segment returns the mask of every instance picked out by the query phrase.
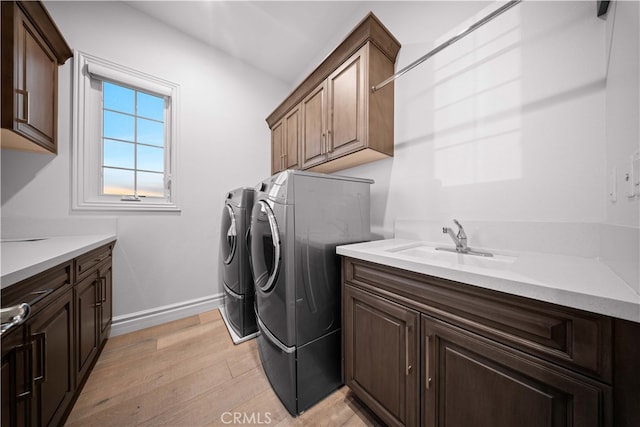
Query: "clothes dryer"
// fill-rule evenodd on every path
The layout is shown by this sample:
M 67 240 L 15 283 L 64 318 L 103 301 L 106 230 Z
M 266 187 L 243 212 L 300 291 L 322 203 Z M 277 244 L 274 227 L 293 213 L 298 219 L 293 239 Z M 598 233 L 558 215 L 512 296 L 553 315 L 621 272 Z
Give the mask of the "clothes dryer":
M 251 216 L 250 247 L 250 262 L 256 290 L 256 317 L 259 329 L 258 346 L 261 362 L 274 390 L 290 413 L 296 415 L 310 407 L 342 384 L 341 367 L 341 331 L 340 260 L 335 251 L 337 245 L 370 240 L 370 180 L 288 170 L 271 177 L 259 184 Z
M 237 343 L 255 337 L 257 330 L 254 309 L 254 287 L 250 270 L 248 249 L 246 239 L 250 224 L 250 219 L 255 193 L 255 189 L 246 187 L 233 190 L 227 193 L 222 213 L 220 236 L 220 268 L 222 272 L 222 277 L 224 293 L 224 307 L 220 310 L 233 340 Z

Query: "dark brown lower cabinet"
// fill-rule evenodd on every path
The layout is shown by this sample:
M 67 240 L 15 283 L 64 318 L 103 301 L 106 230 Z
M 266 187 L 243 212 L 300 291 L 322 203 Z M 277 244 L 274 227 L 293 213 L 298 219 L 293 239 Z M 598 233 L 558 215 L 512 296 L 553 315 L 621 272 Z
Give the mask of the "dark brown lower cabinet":
M 433 318 L 422 315 L 423 381 L 423 426 L 463 426 L 486 427 L 513 426 L 526 427 L 595 426 L 610 425 L 611 420 L 607 419 L 611 402 L 611 387 L 563 369 L 555 368 L 534 358 L 492 342 L 477 335 Z
M 640 324 L 516 296 L 351 258 L 343 258 L 343 363 L 345 384 L 388 426 L 469 427 L 628 427 L 640 425 L 640 369 L 638 343 L 640 339 Z
M 350 286 L 344 286 L 344 359 L 345 383 L 390 426 L 416 425 L 419 418 L 419 391 L 418 387 L 419 355 L 419 313 L 400 305 L 372 295 Z
M 30 374 L 31 349 L 29 345 L 24 343 L 24 326 L 20 326 L 2 335 L 2 343 L 1 350 L 2 354 L 1 379 L 2 386 L 1 391 L 2 401 L 1 414 L 2 426 L 24 426 L 28 425 L 30 414 L 30 399 L 32 392 Z
M 97 304 L 99 296 L 99 281 L 91 275 L 75 285 L 75 296 L 77 311 L 76 329 L 77 355 L 76 367 L 79 378 L 83 378 L 91 368 L 92 362 L 95 358 L 99 348 L 98 317 Z
M 75 388 L 75 379 L 73 365 L 74 334 L 73 309 L 73 294 L 70 287 L 65 293 L 33 317 L 27 322 L 28 340 L 32 348 L 32 382 L 33 394 L 31 398 L 32 414 L 30 425 L 43 426 L 54 426 L 60 424 L 67 408 L 72 399 Z
M 112 313 L 112 250 L 114 242 L 3 289 L 1 294 L 3 306 L 10 306 L 23 302 L 29 303 L 31 307 L 30 315 L 22 325 L 13 328 L 2 334 L 1 342 L 2 360 L 1 373 L 2 427 L 17 426 L 59 426 L 63 424 L 72 406 L 97 359 L 110 333 Z
M 94 363 L 98 354 L 109 335 L 112 317 L 112 265 L 110 254 L 101 264 L 92 267 L 83 274 L 85 278 L 78 282 L 75 287 L 77 330 L 76 338 L 77 342 L 77 368 L 78 378 L 86 378 Z

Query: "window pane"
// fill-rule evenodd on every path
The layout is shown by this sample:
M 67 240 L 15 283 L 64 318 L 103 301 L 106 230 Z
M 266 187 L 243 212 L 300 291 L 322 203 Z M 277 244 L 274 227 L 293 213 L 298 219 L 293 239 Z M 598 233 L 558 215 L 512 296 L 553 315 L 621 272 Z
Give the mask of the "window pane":
M 119 139 L 130 141 L 134 141 L 134 118 L 123 114 L 108 111 L 104 111 L 104 137 Z
M 164 98 L 147 94 L 146 93 L 138 92 L 137 107 L 137 115 L 153 119 L 160 121 L 164 121 Z
M 164 175 L 161 173 L 137 172 L 138 195 L 150 197 L 164 197 Z
M 134 171 L 115 169 L 105 167 L 103 170 L 103 193 L 107 195 L 134 195 Z
M 160 172 L 164 172 L 164 148 L 146 146 L 142 145 L 137 145 L 137 169 Z
M 134 160 L 134 144 L 130 143 L 114 141 L 112 140 L 104 139 L 103 145 L 104 149 L 104 155 L 103 166 L 108 166 L 125 168 L 129 168 L 133 169 L 135 167 Z
M 135 99 L 134 94 L 134 90 L 119 86 L 105 81 L 103 86 L 104 98 L 104 108 L 115 110 L 131 114 L 135 114 L 134 105 Z
M 137 133 L 138 138 L 137 141 L 141 143 L 154 145 L 162 147 L 164 146 L 164 124 L 157 122 L 138 118 L 137 122 L 138 128 L 137 130 L 138 134 Z

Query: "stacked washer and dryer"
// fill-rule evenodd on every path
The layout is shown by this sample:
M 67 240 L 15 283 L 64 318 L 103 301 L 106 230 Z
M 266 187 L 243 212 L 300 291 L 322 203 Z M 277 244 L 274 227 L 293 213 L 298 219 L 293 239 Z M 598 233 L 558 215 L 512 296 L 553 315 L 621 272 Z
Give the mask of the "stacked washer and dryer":
M 224 285 L 225 304 L 221 311 L 234 342 L 238 343 L 256 336 L 261 363 L 274 390 L 290 414 L 297 415 L 309 408 L 343 384 L 341 366 L 341 265 L 335 249 L 337 245 L 370 241 L 370 180 L 290 170 L 286 170 L 270 177 L 257 185 L 256 189 L 242 188 L 229 192 L 225 200 L 221 231 L 221 266 Z

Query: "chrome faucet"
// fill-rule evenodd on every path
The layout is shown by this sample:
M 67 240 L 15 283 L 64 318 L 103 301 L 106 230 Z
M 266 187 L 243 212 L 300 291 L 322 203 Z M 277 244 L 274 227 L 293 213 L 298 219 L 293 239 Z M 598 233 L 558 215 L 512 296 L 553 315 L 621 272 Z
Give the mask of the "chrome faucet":
M 448 234 L 454 242 L 456 247 L 456 252 L 465 253 L 469 251 L 467 244 L 467 236 L 465 232 L 463 227 L 457 219 L 453 219 L 454 223 L 458 226 L 458 230 L 457 234 L 454 234 L 454 231 L 450 228 L 444 226 L 442 230 L 444 234 Z
M 465 232 L 463 227 L 457 219 L 452 219 L 458 228 L 458 232 L 456 234 L 450 227 L 443 227 L 442 232 L 449 235 L 455 244 L 455 249 L 451 248 L 437 247 L 434 249 L 443 251 L 454 252 L 461 254 L 473 255 L 487 257 L 493 257 L 493 254 L 486 252 L 482 252 L 474 250 L 468 247 L 467 242 L 467 236 Z

